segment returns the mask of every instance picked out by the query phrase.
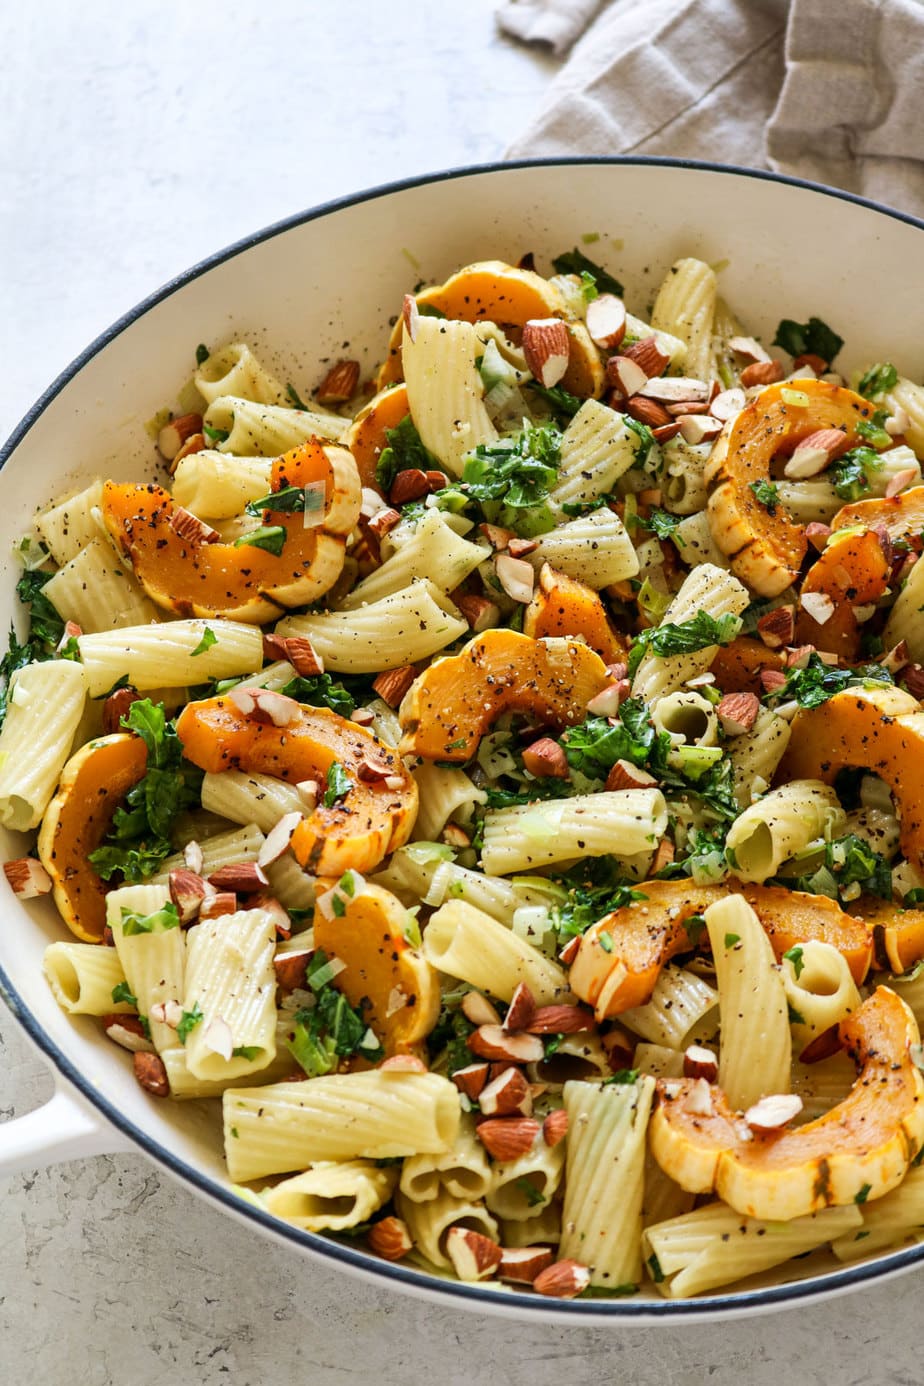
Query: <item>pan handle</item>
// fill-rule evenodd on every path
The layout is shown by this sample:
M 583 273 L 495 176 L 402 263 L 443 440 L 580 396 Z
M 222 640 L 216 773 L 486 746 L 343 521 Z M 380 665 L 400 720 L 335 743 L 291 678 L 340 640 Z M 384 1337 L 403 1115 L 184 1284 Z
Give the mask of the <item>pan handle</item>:
M 66 1088 L 56 1080 L 56 1091 L 49 1101 L 36 1110 L 0 1124 L 0 1178 L 23 1171 L 41 1168 L 64 1161 L 131 1150 L 133 1146 L 120 1132 L 102 1118 L 70 1088 Z

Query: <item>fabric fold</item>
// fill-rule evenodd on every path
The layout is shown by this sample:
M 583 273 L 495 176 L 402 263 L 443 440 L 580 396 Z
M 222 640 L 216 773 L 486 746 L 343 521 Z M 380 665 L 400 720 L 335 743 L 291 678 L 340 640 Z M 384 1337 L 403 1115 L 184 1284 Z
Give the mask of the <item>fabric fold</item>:
M 924 215 L 924 3 L 920 0 L 731 0 L 613 0 L 601 10 L 594 0 L 509 0 L 497 16 L 500 28 L 519 39 L 549 43 L 558 53 L 570 51 L 532 125 L 509 147 L 508 156 L 633 153 L 694 158 L 766 168 L 827 183 Z

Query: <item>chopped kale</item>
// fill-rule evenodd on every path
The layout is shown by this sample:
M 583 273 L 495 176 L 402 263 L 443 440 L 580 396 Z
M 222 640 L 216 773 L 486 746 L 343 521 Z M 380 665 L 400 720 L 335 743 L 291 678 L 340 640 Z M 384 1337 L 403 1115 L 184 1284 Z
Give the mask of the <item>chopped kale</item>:
M 234 541 L 234 547 L 245 547 L 252 546 L 269 552 L 275 556 L 281 555 L 287 535 L 285 528 L 281 526 L 261 526 L 244 534 Z
M 674 515 L 664 510 L 655 507 L 647 518 L 637 513 L 631 519 L 630 523 L 636 527 L 652 533 L 661 540 L 674 538 L 675 530 L 683 522 L 684 516 Z M 675 543 L 681 544 L 683 542 L 675 539 Z
M 785 702 L 794 699 L 804 708 L 815 708 L 848 687 L 864 686 L 870 683 L 879 684 L 891 684 L 894 680 L 882 664 L 875 664 L 853 668 L 841 668 L 826 664 L 818 655 L 813 653 L 805 669 L 793 669 L 788 673 L 786 683 L 782 688 L 772 695 Z
M 263 512 L 267 510 L 285 513 L 296 513 L 304 510 L 306 503 L 306 493 L 305 488 L 290 486 L 276 492 L 271 492 L 255 500 L 248 502 L 245 506 L 245 512 L 255 518 L 262 518 Z
M 550 877 L 567 891 L 566 898 L 554 906 L 551 912 L 551 923 L 562 942 L 584 933 L 590 926 L 614 911 L 646 898 L 643 892 L 622 878 L 619 864 L 615 859 L 593 858 L 585 861 L 566 874 Z
M 203 631 L 202 637 L 195 649 L 190 652 L 191 657 L 197 656 L 206 652 L 216 644 L 218 638 L 213 631 L 207 625 Z
M 344 717 L 350 717 L 357 704 L 353 697 L 342 682 L 334 682 L 328 673 L 307 677 L 297 676 L 291 680 L 280 690 L 284 695 L 311 706 L 329 708 Z
M 564 275 L 573 274 L 582 278 L 586 275 L 592 276 L 597 292 L 608 293 L 621 297 L 624 291 L 623 286 L 616 278 L 575 247 L 571 252 L 564 252 L 553 258 L 552 262 L 557 274 Z
M 642 632 L 634 641 L 629 658 L 629 677 L 634 674 L 644 654 L 649 651 L 661 657 L 694 652 L 712 645 L 726 645 L 740 633 L 742 623 L 740 617 L 727 613 L 716 619 L 701 609 L 691 620 L 677 624 L 668 622 Z
M 777 485 L 767 480 L 762 480 L 750 483 L 749 488 L 759 503 L 765 507 L 771 517 L 775 515 L 780 499 Z
M 331 808 L 353 788 L 353 782 L 340 762 L 334 761 L 328 769 L 326 779 L 327 788 L 323 800 L 325 807 Z
M 859 381 L 858 392 L 868 399 L 878 399 L 894 388 L 898 381 L 898 372 L 892 363 L 886 362 L 874 365 L 865 372 Z
M 542 386 L 539 382 L 532 380 L 527 382 L 527 388 L 545 401 L 557 415 L 566 418 L 572 418 L 581 407 L 584 401 L 567 391 L 562 386 L 546 387 Z
M 193 1005 L 192 1009 L 188 1011 L 184 1010 L 177 1026 L 177 1036 L 181 1044 L 185 1045 L 187 1039 L 192 1030 L 198 1026 L 204 1018 L 197 1000 Z
M 323 950 L 317 950 L 309 966 L 307 980 L 314 994 L 314 1005 L 296 1011 L 294 1033 L 287 1046 L 299 1065 L 312 1077 L 322 1076 L 335 1068 L 338 1058 L 358 1054 L 374 1062 L 383 1057 L 382 1046 L 369 1029 L 361 1008 L 353 1008 L 343 993 L 333 986 L 329 961 Z
M 144 915 L 123 907 L 121 911 L 121 928 L 124 937 L 146 934 L 160 934 L 179 927 L 179 918 L 176 906 L 168 901 L 160 910 Z
M 828 475 L 838 496 L 846 501 L 857 501 L 871 490 L 870 474 L 882 469 L 883 463 L 881 457 L 874 449 L 861 446 L 844 453 L 828 470 Z
M 376 481 L 381 490 L 388 493 L 398 472 L 409 469 L 428 470 L 439 469 L 439 463 L 424 446 L 409 413 L 395 428 L 386 430 L 385 436 L 387 445 L 381 454 L 376 469 Z
M 107 881 L 118 871 L 129 881 L 138 882 L 153 874 L 172 850 L 168 835 L 178 813 L 200 803 L 202 772 L 185 760 L 174 722 L 167 719 L 162 704 L 154 704 L 148 699 L 140 699 L 132 703 L 121 725 L 143 738 L 147 751 L 147 770 L 143 778 L 128 791 L 123 805 L 116 810 L 105 842 L 88 857 L 95 870 Z
M 440 1013 L 435 1026 L 426 1041 L 432 1065 L 451 1075 L 459 1069 L 466 1067 L 472 1062 L 473 1055 L 467 1044 L 468 1037 L 476 1027 L 469 1021 L 459 1006 L 465 991 L 461 991 L 446 993 L 442 997 Z
M 859 884 L 864 893 L 876 895 L 889 901 L 892 897 L 891 869 L 888 859 L 878 853 L 856 834 L 847 834 L 824 844 L 823 858 L 813 871 L 804 875 L 777 878 L 790 888 L 813 894 L 825 894 L 836 900 L 847 887 Z
M 804 355 L 817 355 L 830 366 L 844 345 L 843 339 L 818 317 L 810 317 L 807 323 L 799 324 L 792 320 L 784 320 L 780 321 L 772 344 L 782 348 L 795 358 Z
M 462 489 L 483 507 L 489 504 L 493 507 L 488 519 L 497 519 L 500 506 L 507 512 L 535 507 L 543 501 L 557 480 L 560 455 L 561 433 L 552 423 L 536 426 L 527 423 L 522 432 L 513 438 L 504 438 L 493 444 L 480 445 L 465 459 L 462 478 Z
M 884 410 L 876 410 L 870 419 L 857 422 L 856 431 L 868 444 L 878 449 L 886 449 L 892 446 L 894 441 L 884 426 L 889 414 Z

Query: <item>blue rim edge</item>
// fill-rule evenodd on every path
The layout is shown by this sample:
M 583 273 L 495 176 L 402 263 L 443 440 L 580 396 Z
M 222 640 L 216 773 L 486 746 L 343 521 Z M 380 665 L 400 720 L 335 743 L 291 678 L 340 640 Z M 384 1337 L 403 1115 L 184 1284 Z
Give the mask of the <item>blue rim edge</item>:
M 561 1301 L 447 1280 L 382 1260 L 338 1242 L 288 1225 L 237 1196 L 153 1140 L 100 1094 L 44 1030 L 0 964 L 0 994 L 17 1020 L 54 1066 L 109 1121 L 155 1161 L 233 1213 L 253 1221 L 270 1233 L 329 1261 L 409 1289 L 436 1295 L 468 1308 L 487 1307 L 543 1318 L 551 1315 L 633 1322 L 743 1316 L 769 1306 L 807 1305 L 863 1283 L 891 1277 L 924 1261 L 924 1244 L 912 1246 L 869 1263 L 822 1274 L 821 1279 L 691 1300 L 602 1299 Z M 119 318 L 70 363 L 34 403 L 0 450 L 0 469 L 53 401 L 89 361 L 155 306 L 213 268 L 266 241 L 329 214 L 413 188 L 480 175 L 527 168 L 646 166 L 727 174 L 796 187 L 863 207 L 924 231 L 924 220 L 860 196 L 799 178 L 734 165 L 661 157 L 621 156 L 587 156 L 496 161 L 418 175 L 332 200 L 281 220 L 228 246 L 173 278 Z

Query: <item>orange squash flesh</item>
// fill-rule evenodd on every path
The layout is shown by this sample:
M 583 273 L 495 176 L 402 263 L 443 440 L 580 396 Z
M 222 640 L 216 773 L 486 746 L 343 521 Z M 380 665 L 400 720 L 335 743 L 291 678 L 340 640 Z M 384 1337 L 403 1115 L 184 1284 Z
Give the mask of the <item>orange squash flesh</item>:
M 416 296 L 419 307 L 432 307 L 448 318 L 475 323 L 488 321 L 497 324 L 515 342 L 519 341 L 520 331 L 528 320 L 552 317 L 568 318 L 567 305 L 557 289 L 535 272 L 518 269 L 499 261 L 486 261 L 462 268 L 442 285 L 424 289 Z M 564 388 L 582 398 L 601 395 L 605 374 L 599 354 L 582 322 L 568 321 L 571 344 L 568 368 L 561 383 Z M 403 322 L 400 316 L 391 334 L 388 355 L 378 374 L 379 389 L 402 378 L 401 341 Z
M 887 590 L 891 568 L 877 535 L 869 530 L 863 533 L 851 534 L 838 542 L 830 542 L 806 575 L 801 590 L 802 594 L 821 593 L 828 596 L 834 604 L 834 611 L 827 621 L 819 623 L 802 607 L 799 611 L 796 626 L 796 643 L 814 645 L 817 649 L 836 654 L 847 662 L 854 662 L 859 655 L 860 627 L 854 612 L 854 606 L 877 602 Z
M 834 531 L 857 525 L 872 529 L 879 524 L 883 524 L 892 539 L 913 535 L 918 536 L 924 529 L 924 486 L 916 486 L 898 495 L 891 497 L 872 498 L 846 505 L 839 510 L 830 524 Z
M 364 728 L 325 708 L 303 707 L 298 718 L 282 728 L 243 717 L 228 700 L 220 697 L 187 704 L 176 723 L 185 756 L 201 769 L 213 773 L 235 769 L 272 776 L 293 783 L 315 779 L 322 791 L 316 808 L 306 815 L 291 839 L 291 849 L 302 867 L 314 874 L 339 876 L 346 870 L 368 871 L 409 839 L 417 813 L 417 786 L 397 754 Z M 328 772 L 335 762 L 341 765 L 352 783 L 343 798 L 326 808 L 322 799 Z M 363 780 L 359 773 L 366 762 L 381 768 L 384 775 L 401 778 L 401 788 L 389 789 L 383 779 Z
M 102 939 L 106 922 L 105 894 L 108 888 L 87 859 L 101 845 L 115 812 L 126 794 L 147 772 L 147 754 L 144 741 L 134 735 L 119 733 L 94 740 L 79 750 L 65 765 L 55 795 L 45 813 L 38 839 L 39 857 L 53 881 L 55 902 L 69 930 L 84 942 L 95 943 Z
M 550 564 L 544 564 L 540 573 L 539 584 L 524 614 L 523 633 L 535 639 L 567 636 L 580 637 L 608 664 L 628 661 L 629 641 L 614 630 L 599 594 L 581 582 L 553 569 Z
M 736 638 L 726 646 L 720 646 L 710 668 L 715 677 L 717 685 L 724 693 L 750 691 L 760 696 L 765 692 L 760 676 L 763 669 L 782 671 L 786 665 L 781 650 L 771 649 L 758 639 L 742 636 Z
M 158 486 L 105 483 L 102 509 L 105 525 L 149 596 L 158 606 L 182 616 L 217 617 L 260 624 L 280 614 L 282 607 L 305 604 L 321 596 L 333 586 L 342 571 L 346 540 L 358 517 L 362 493 L 355 464 L 346 449 L 324 446 L 314 439 L 272 462 L 271 491 L 323 482 L 325 487 L 325 516 L 321 525 L 305 528 L 303 512 L 266 511 L 264 523 L 285 530 L 285 539 L 279 556 L 258 547 L 182 537 L 170 524 L 177 508 L 169 494 Z
M 351 425 L 345 441 L 357 465 L 362 486 L 380 490 L 375 473 L 382 452 L 387 446 L 386 431 L 393 429 L 408 415 L 409 409 L 406 386 L 402 382 L 380 392 L 358 414 Z
M 924 910 L 913 908 L 905 909 L 895 902 L 864 894 L 855 903 L 856 912 L 873 928 L 877 943 L 894 974 L 902 974 L 924 957 Z
M 480 739 L 504 711 L 528 712 L 536 721 L 560 730 L 584 719 L 587 703 L 610 682 L 600 656 L 579 640 L 545 641 L 504 629 L 492 629 L 476 637 L 457 655 L 441 659 L 424 671 L 411 687 L 398 712 L 403 732 L 400 754 L 463 763 L 476 752 Z
M 815 709 L 801 709 L 793 720 L 791 739 L 776 776 L 778 784 L 793 779 L 818 779 L 832 785 L 841 769 L 859 767 L 883 779 L 893 792 L 900 822 L 901 844 L 905 856 L 917 869 L 924 869 L 924 775 L 919 771 L 924 759 L 924 715 L 915 697 L 897 688 L 870 689 L 858 688 L 839 693 Z
M 659 1081 L 660 1102 L 650 1125 L 651 1151 L 660 1165 L 690 1192 L 715 1192 L 740 1214 L 763 1219 L 792 1219 L 829 1207 L 882 1196 L 899 1183 L 924 1141 L 924 1078 L 911 1060 L 910 1050 L 919 1040 L 917 1024 L 907 1006 L 889 989 L 881 986 L 839 1026 L 840 1041 L 859 1067 L 857 1080 L 846 1098 L 823 1116 L 796 1129 L 745 1138 L 743 1123 L 730 1111 L 720 1088 L 710 1088 L 715 1118 L 704 1118 L 690 1102 L 693 1080 Z
M 856 393 L 821 380 L 801 380 L 770 386 L 728 423 L 714 446 L 704 473 L 709 493 L 708 510 L 711 532 L 720 549 L 730 557 L 733 572 L 756 592 L 767 597 L 777 595 L 796 580 L 808 547 L 803 526 L 794 522 L 780 505 L 772 513 L 756 496 L 750 487 L 769 480 L 771 460 L 779 450 L 792 450 L 804 438 L 817 430 L 836 428 L 845 431 L 852 447 L 858 440 L 857 424 L 871 415 L 873 406 Z M 808 395 L 809 405 L 791 404 L 783 396 L 783 392 Z
M 795 945 L 817 940 L 832 944 L 844 957 L 857 984 L 867 975 L 872 958 L 872 935 L 864 920 L 847 914 L 830 898 L 776 887 L 738 884 L 696 886 L 688 879 L 643 882 L 638 888 L 646 898 L 607 915 L 586 931 L 568 977 L 572 990 L 583 1000 L 598 1008 L 598 1019 L 614 1016 L 649 1001 L 662 967 L 677 954 L 692 951 L 699 934 L 689 932 L 686 922 L 729 893 L 742 894 L 756 912 L 778 959 Z
M 368 883 L 351 899 L 338 892 L 345 911 L 342 916 L 326 916 L 316 909 L 314 921 L 314 945 L 347 965 L 334 979 L 334 985 L 345 994 L 352 1007 L 363 1007 L 363 1015 L 385 1048 L 386 1055 L 409 1052 L 432 1031 L 441 1009 L 438 973 L 405 939 L 408 912 L 398 899 L 387 890 Z M 319 890 L 336 882 L 319 883 Z

